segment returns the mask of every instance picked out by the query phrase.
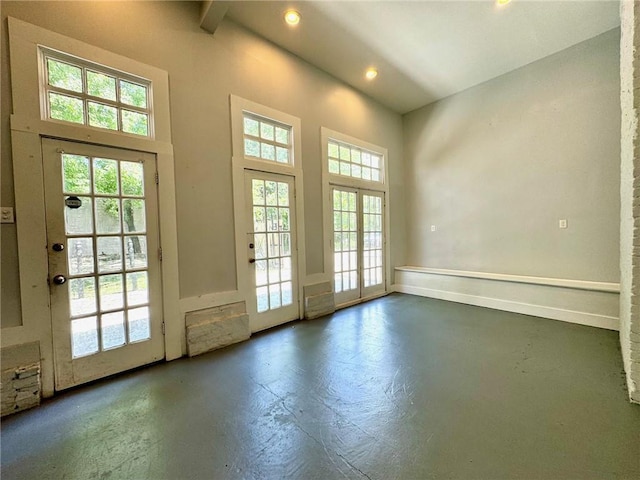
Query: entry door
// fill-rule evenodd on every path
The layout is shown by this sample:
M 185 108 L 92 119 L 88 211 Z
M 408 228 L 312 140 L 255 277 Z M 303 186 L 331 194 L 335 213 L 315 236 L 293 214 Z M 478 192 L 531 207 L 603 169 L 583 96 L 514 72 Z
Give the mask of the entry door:
M 337 305 L 342 305 L 385 292 L 384 231 L 384 193 L 344 187 L 332 187 L 333 222 L 334 280 L 335 301 Z
M 117 149 L 45 139 L 43 145 L 50 286 L 56 389 L 62 389 L 126 370 L 164 358 L 164 347 L 159 248 L 155 156 Z
M 255 332 L 299 318 L 295 206 L 294 195 L 294 182 L 292 177 L 261 172 L 245 170 L 245 187 L 247 211 L 247 255 L 251 294 L 248 308 L 251 320 L 251 330 Z

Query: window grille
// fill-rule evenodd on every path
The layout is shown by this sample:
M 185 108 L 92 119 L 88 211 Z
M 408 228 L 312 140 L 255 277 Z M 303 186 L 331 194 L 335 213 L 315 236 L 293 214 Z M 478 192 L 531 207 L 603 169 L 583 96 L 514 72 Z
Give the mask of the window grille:
M 292 165 L 293 163 L 292 146 L 292 127 L 248 112 L 243 112 L 243 129 L 244 151 L 245 157 L 255 158 L 278 163 Z
M 328 167 L 329 173 L 353 178 L 375 182 L 383 183 L 383 159 L 382 155 L 345 143 L 334 140 L 328 140 Z
M 151 101 L 151 82 L 144 79 L 53 50 L 41 48 L 43 63 L 43 72 L 41 84 L 43 95 L 43 118 L 151 138 L 153 130 L 153 117 Z

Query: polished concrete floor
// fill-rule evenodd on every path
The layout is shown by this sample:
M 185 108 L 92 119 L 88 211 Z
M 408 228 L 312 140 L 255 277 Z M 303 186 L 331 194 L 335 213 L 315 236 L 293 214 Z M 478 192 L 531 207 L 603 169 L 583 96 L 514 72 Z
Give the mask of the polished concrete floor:
M 396 294 L 316 320 L 298 322 L 254 336 L 250 341 L 203 356 L 157 365 L 64 393 L 39 408 L 3 419 L 1 433 L 2 479 L 338 479 L 345 478 L 394 479 L 587 479 L 640 478 L 640 407 L 628 402 L 616 332 L 406 295 Z

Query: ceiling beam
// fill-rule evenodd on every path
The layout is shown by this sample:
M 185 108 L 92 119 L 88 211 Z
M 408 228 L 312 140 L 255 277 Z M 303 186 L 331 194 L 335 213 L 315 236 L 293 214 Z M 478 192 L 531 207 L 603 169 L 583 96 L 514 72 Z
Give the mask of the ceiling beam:
M 226 2 L 215 0 L 203 0 L 201 3 L 200 27 L 213 35 L 227 12 L 228 6 Z

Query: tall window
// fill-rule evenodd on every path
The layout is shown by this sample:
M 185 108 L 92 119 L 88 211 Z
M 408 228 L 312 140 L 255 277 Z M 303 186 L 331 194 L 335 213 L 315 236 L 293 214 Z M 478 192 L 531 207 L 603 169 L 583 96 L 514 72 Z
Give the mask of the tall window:
M 382 156 L 376 153 L 365 150 L 355 146 L 334 140 L 329 140 L 328 145 L 328 165 L 329 173 L 368 181 L 379 182 L 383 182 L 383 161 Z
M 152 85 L 150 81 L 49 49 L 41 48 L 43 63 L 43 71 L 41 87 L 43 94 L 43 114 L 44 118 L 147 137 L 152 136 L 153 124 L 150 89 Z
M 293 163 L 292 152 L 292 127 L 248 112 L 243 112 L 244 156 L 278 163 L 291 165 Z

